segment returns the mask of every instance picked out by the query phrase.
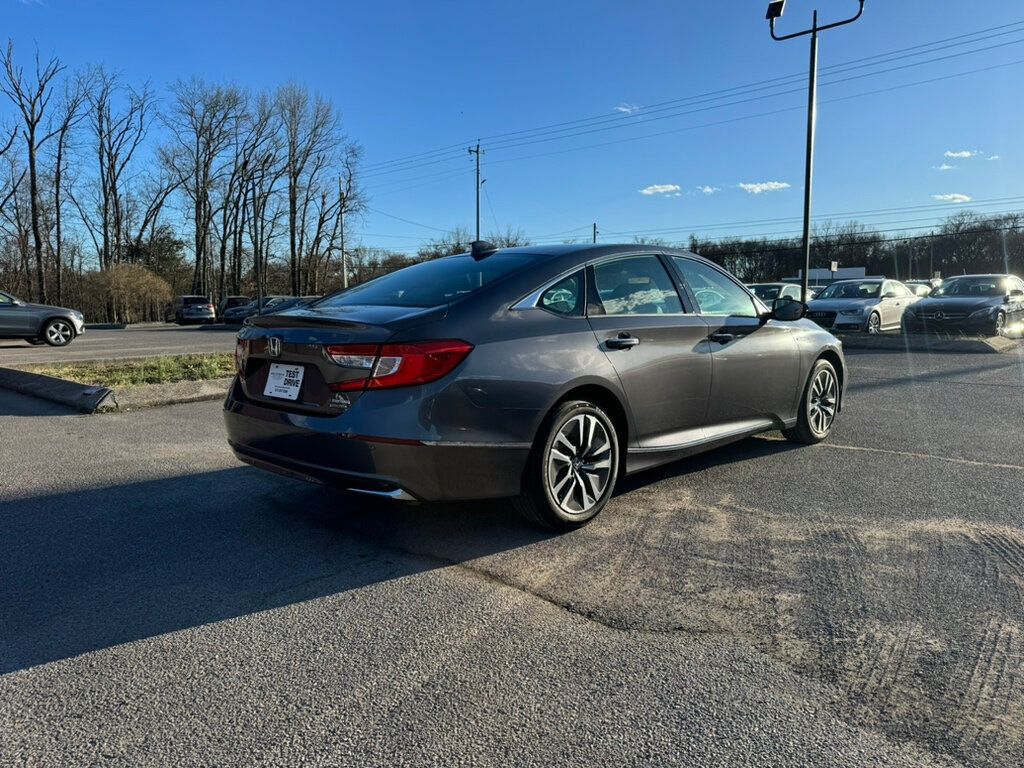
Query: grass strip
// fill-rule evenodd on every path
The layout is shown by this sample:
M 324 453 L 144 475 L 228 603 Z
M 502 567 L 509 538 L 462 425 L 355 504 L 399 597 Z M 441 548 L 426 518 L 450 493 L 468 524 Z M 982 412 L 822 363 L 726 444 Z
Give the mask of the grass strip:
M 41 364 L 23 367 L 23 370 L 77 382 L 82 384 L 109 387 L 122 387 L 136 385 L 210 380 L 232 376 L 236 372 L 233 353 L 175 355 L 118 361 L 90 361 Z

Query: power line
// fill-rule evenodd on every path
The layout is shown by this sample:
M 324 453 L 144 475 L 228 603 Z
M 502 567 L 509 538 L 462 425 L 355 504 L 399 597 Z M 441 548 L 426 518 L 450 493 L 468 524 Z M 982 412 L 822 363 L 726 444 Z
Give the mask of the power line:
M 1014 22 L 849 61 L 823 68 L 822 73 L 837 74 L 923 55 L 965 45 L 969 45 L 1022 31 L 1023 20 Z M 655 103 L 644 108 L 637 114 L 644 116 L 663 111 L 686 103 L 721 99 L 738 91 L 744 92 L 773 85 L 782 85 L 803 77 L 803 72 L 733 87 Z M 634 115 L 611 115 L 603 114 L 483 137 L 490 143 L 506 144 L 513 141 L 512 137 L 549 132 L 569 131 L 570 127 L 593 123 L 621 122 L 614 127 L 626 127 L 644 122 L 644 120 L 630 120 Z M 366 171 L 374 171 L 410 164 L 419 164 L 425 159 L 445 154 L 456 154 L 457 147 L 465 146 L 461 143 L 364 166 Z M 903 67 L 917 66 L 958 56 L 981 52 L 1021 41 L 1012 41 L 1003 44 L 972 50 L 909 65 Z M 870 76 L 900 69 L 896 67 L 859 76 Z

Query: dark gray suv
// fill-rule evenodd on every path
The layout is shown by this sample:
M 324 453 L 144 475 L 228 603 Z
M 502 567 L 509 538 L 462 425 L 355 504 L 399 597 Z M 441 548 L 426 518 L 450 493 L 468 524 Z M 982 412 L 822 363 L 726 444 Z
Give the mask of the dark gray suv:
M 0 338 L 20 338 L 34 344 L 44 343 L 57 347 L 63 347 L 85 331 L 83 313 L 73 309 L 24 302 L 10 294 L 0 291 Z
M 237 337 L 237 376 L 224 405 L 228 440 L 239 459 L 258 467 L 369 494 L 403 500 L 442 500 L 511 497 L 528 519 L 564 530 L 591 520 L 611 498 L 616 478 L 757 433 L 780 428 L 792 440 L 811 444 L 827 437 L 841 404 L 846 374 L 840 342 L 804 316 L 805 305 L 783 297 L 767 308 L 738 281 L 711 262 L 687 252 L 638 245 L 536 247 L 498 250 L 476 243 L 472 253 L 420 263 L 301 308 L 248 320 Z

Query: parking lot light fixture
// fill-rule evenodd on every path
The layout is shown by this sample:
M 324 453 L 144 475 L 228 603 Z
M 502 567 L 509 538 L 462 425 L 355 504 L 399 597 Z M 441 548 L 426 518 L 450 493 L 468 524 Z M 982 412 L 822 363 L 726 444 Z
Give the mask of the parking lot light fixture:
M 817 9 L 814 12 L 812 26 L 807 29 L 784 35 L 777 35 L 775 30 L 776 20 L 782 16 L 785 8 L 785 0 L 773 0 L 768 7 L 766 18 L 769 22 L 771 36 L 776 42 L 811 35 L 807 122 L 807 139 L 805 167 L 803 238 L 802 247 L 804 258 L 804 265 L 802 279 L 802 300 L 807 303 L 809 295 L 810 247 L 813 169 L 816 122 L 818 36 L 820 32 L 852 23 L 860 18 L 863 13 L 865 0 L 859 0 L 859 9 L 855 15 L 847 19 L 819 26 Z

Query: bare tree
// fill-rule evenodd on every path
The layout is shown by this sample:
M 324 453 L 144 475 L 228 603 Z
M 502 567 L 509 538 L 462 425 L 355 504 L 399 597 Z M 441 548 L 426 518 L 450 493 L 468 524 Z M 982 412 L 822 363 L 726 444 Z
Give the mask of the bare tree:
M 63 224 L 63 193 L 65 188 L 67 159 L 70 148 L 72 130 L 86 116 L 83 107 L 85 100 L 85 90 L 80 80 L 65 84 L 64 94 L 55 119 L 53 130 L 56 140 L 53 163 L 53 198 L 54 242 L 51 248 L 53 253 L 56 283 L 56 300 L 59 305 L 63 302 L 64 241 Z
M 40 302 L 46 303 L 48 299 L 44 263 L 39 186 L 39 151 L 56 132 L 43 133 L 41 127 L 52 96 L 51 86 L 54 80 L 65 68 L 58 58 L 52 56 L 44 65 L 37 49 L 35 57 L 34 77 L 30 79 L 25 76 L 24 70 L 15 63 L 13 40 L 9 40 L 7 47 L 2 56 L 3 78 L 0 82 L 0 89 L 17 108 L 22 119 L 21 133 L 25 142 L 28 164 L 30 220 L 36 269 L 37 292 Z
M 307 218 L 322 191 L 319 187 L 322 175 L 329 167 L 332 154 L 339 144 L 338 120 L 332 105 L 320 96 L 311 96 L 306 88 L 293 83 L 278 89 L 276 100 L 285 146 L 285 177 L 287 181 L 289 243 L 289 267 L 293 294 L 298 295 L 302 288 L 302 259 L 305 248 Z
M 213 190 L 231 166 L 225 166 L 223 154 L 231 146 L 238 122 L 242 116 L 245 100 L 243 93 L 234 86 L 212 85 L 195 78 L 188 81 L 178 81 L 170 88 L 175 99 L 171 109 L 163 118 L 173 137 L 173 146 L 162 151 L 166 166 L 183 180 L 183 187 L 191 203 L 194 228 L 194 251 L 195 265 L 192 290 L 197 294 L 208 295 L 210 291 L 210 252 L 212 223 L 218 210 L 214 205 Z

